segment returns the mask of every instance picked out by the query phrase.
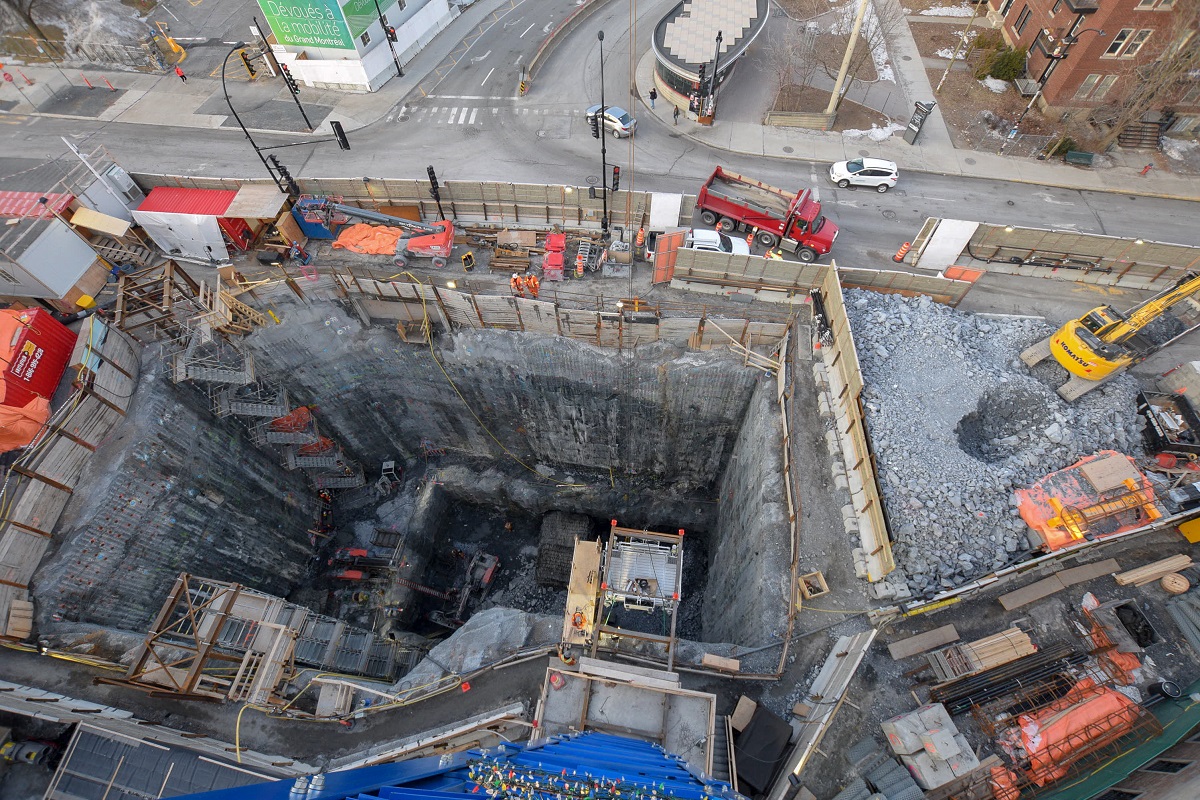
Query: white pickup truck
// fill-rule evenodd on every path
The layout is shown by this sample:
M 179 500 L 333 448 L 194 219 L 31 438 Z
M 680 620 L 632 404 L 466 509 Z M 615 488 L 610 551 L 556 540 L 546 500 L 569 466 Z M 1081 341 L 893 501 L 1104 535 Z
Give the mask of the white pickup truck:
M 733 237 L 715 230 L 699 229 L 689 229 L 680 248 L 740 255 L 750 255 L 750 247 L 743 238 Z M 647 239 L 645 256 L 648 261 L 654 258 L 654 245 L 658 236 L 653 236 Z

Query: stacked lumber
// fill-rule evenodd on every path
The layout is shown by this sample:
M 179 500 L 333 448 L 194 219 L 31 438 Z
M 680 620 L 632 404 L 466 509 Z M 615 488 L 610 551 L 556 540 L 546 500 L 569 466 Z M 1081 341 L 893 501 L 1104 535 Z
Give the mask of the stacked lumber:
M 530 263 L 530 254 L 528 250 L 522 249 L 508 248 L 497 246 L 489 262 L 489 271 L 515 273 L 523 273 L 528 270 Z
M 1170 573 L 1174 573 L 1191 566 L 1193 562 L 1189 556 L 1180 554 L 1151 563 L 1138 568 L 1117 574 L 1114 577 L 1118 585 L 1125 586 L 1141 586 L 1155 581 Z
M 1028 634 L 1018 628 L 1013 627 L 994 635 L 977 640 L 962 646 L 976 672 L 986 670 L 1036 652 L 1036 648 Z

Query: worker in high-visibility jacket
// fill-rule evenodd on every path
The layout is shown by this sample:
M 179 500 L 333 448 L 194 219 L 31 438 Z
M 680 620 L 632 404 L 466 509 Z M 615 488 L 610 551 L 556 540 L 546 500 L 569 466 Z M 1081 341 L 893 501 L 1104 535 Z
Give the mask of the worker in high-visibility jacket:
M 531 274 L 525 278 L 525 285 L 532 299 L 537 299 L 539 295 L 540 281 L 536 275 Z
M 510 288 L 513 296 L 522 298 L 526 295 L 524 294 L 525 284 L 523 278 L 517 273 L 513 273 L 510 282 Z

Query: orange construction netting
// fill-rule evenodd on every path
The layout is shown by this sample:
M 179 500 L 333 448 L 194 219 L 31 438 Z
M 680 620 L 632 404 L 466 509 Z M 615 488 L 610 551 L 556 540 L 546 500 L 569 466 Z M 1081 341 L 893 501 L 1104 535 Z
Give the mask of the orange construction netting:
M 1126 696 L 1106 686 L 1097 686 L 1091 678 L 1084 678 L 1060 699 L 1035 712 L 1018 716 L 1022 744 L 1030 762 L 1028 777 L 1035 785 L 1042 786 L 1066 776 L 1069 766 L 1096 746 L 1115 739 L 1132 729 L 1138 718 L 1139 708 Z

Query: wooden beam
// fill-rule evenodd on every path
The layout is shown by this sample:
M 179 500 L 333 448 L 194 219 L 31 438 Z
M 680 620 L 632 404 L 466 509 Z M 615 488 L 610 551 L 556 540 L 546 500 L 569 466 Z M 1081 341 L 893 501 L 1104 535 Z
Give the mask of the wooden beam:
M 73 494 L 73 489 L 68 486 L 18 464 L 14 464 L 10 468 L 13 472 L 39 481 L 69 494 Z

